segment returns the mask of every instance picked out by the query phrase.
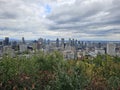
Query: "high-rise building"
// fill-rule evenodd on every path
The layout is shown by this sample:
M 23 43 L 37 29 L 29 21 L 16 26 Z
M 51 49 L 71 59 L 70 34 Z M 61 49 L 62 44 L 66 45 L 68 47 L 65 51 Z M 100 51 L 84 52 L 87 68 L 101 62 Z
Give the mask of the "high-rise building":
M 66 46 L 64 38 L 61 38 L 61 45 L 62 49 L 65 49 L 65 45 Z
M 5 45 L 9 45 L 9 37 L 5 37 L 4 44 Z
M 70 39 L 71 41 L 71 46 L 73 46 L 74 40 L 75 39 Z
M 61 38 L 61 45 L 64 45 L 65 41 L 64 38 Z
M 44 48 L 44 39 L 43 38 L 39 38 L 37 44 L 37 49 L 40 49 Z
M 48 38 L 47 43 L 47 45 L 50 45 L 50 40 Z
M 59 47 L 59 39 L 57 37 L 56 42 L 56 47 Z
M 99 41 L 98 46 L 98 48 L 101 48 L 102 45 Z
M 43 38 L 39 38 L 38 41 L 38 43 L 43 44 L 44 40 Z
M 75 46 L 77 46 L 78 42 L 79 41 L 75 40 Z
M 72 41 L 70 37 L 69 40 L 69 45 L 72 46 Z
M 22 43 L 25 44 L 25 40 L 23 36 L 22 39 Z
M 0 41 L 0 45 L 4 44 L 2 43 L 4 42 Z
M 11 43 L 12 49 L 13 49 L 17 51 L 19 48 L 16 41 L 14 41 Z
M 116 55 L 115 49 L 116 47 L 117 46 L 113 43 L 107 43 L 107 54 L 112 56 Z

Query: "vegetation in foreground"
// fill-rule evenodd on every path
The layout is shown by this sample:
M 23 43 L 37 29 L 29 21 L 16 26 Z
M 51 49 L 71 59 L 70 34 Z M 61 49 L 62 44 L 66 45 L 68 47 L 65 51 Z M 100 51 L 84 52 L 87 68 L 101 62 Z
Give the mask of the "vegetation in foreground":
M 87 60 L 87 59 L 82 61 L 74 60 L 64 60 L 62 56 L 59 52 L 54 52 L 46 55 L 41 52 L 40 51 L 39 55 L 37 54 L 31 57 L 32 58 L 21 57 L 11 58 L 6 56 L 5 55 L 1 61 L 0 59 L 0 90 L 120 90 L 120 58 L 118 57 L 111 57 L 107 55 L 102 55 L 104 56 L 99 55 L 95 58 L 92 60 Z

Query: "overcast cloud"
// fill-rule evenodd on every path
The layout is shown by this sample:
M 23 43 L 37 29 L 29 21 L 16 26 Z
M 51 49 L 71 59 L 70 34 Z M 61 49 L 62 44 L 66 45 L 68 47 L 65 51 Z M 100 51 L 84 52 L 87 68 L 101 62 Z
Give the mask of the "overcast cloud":
M 61 38 L 63 37 L 67 39 L 70 38 L 74 38 L 82 40 L 120 40 L 120 0 L 0 0 L 0 38 L 3 38 L 7 36 L 13 38 L 19 38 L 24 37 L 27 39 L 36 39 L 40 37 L 53 39 L 58 37 Z

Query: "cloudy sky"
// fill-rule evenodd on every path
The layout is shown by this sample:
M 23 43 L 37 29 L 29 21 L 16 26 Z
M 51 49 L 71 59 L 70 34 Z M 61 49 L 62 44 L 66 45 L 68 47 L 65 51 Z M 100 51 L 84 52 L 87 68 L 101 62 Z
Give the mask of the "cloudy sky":
M 74 38 L 82 40 L 120 40 L 120 0 L 0 0 L 0 38 L 3 38 L 7 36 L 11 38 L 16 38 L 21 39 L 21 37 L 25 37 L 25 39 L 36 39 L 40 37 L 53 39 L 58 37 L 61 38 L 63 37 L 67 39 L 70 38 Z

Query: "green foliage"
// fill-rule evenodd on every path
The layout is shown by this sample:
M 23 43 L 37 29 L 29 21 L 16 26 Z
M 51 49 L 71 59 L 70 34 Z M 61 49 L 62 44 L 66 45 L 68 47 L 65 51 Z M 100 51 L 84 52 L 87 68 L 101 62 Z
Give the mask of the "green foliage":
M 18 74 L 18 64 L 16 59 L 13 59 L 8 57 L 4 57 L 4 60 L 1 60 L 0 63 L 0 80 L 4 82 L 5 82 L 13 77 Z
M 39 56 L 36 56 L 36 62 L 39 66 L 39 70 L 43 70 L 54 71 L 55 67 L 56 69 L 58 65 L 62 64 L 63 60 L 63 59 L 62 55 L 58 52 L 54 52 L 49 54 L 45 54 L 42 52 L 41 51 Z
M 120 89 L 120 57 L 113 57 L 106 55 L 99 55 L 95 58 L 91 60 L 80 61 L 74 60 L 64 60 L 62 54 L 58 52 L 48 53 L 50 54 L 44 54 L 43 52 L 39 52 L 29 57 L 21 56 L 15 57 L 17 58 L 12 58 L 8 56 L 4 56 L 0 62 L 0 89 L 3 90 L 13 90 L 11 89 L 17 90 L 21 90 L 25 89 L 30 90 L 85 90 L 83 89 L 90 90 L 107 90 L 105 89 L 112 90 L 112 89 L 116 90 Z
M 81 65 L 77 66 L 76 67 L 76 63 L 74 63 L 74 66 L 69 67 L 65 67 L 66 65 L 63 67 L 58 67 L 58 69 L 56 71 L 56 80 L 54 82 L 53 86 L 50 88 L 53 90 L 67 90 L 65 89 L 70 90 L 83 90 L 88 83 L 88 79 L 85 74 L 84 69 Z
M 120 87 L 120 78 L 116 76 L 111 76 L 108 80 L 109 86 L 112 90 L 113 87 L 115 90 L 119 89 L 117 88 Z

